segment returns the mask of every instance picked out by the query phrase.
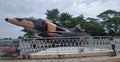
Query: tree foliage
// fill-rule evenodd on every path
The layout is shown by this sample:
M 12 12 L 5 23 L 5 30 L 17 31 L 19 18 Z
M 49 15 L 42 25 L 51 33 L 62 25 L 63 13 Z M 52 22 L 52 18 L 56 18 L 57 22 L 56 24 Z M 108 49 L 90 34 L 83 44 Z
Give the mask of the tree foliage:
M 34 37 L 34 32 L 33 32 L 26 30 L 21 30 L 25 32 L 26 32 L 23 37 L 24 38 L 32 38 L 33 35 Z
M 68 27 L 70 27 L 71 22 L 69 21 L 72 19 L 72 15 L 70 15 L 70 14 L 66 12 L 67 13 L 61 13 L 59 19 L 63 26 Z
M 101 13 L 97 15 L 98 19 L 94 18 L 90 18 L 90 17 L 85 19 L 84 15 L 80 15 L 76 17 L 74 17 L 67 12 L 64 12 L 60 13 L 58 9 L 54 9 L 50 10 L 46 10 L 48 11 L 45 13 L 47 17 L 45 18 L 49 19 L 54 21 L 53 22 L 59 21 L 64 27 L 69 28 L 75 27 L 77 24 L 81 24 L 85 31 L 89 33 L 94 36 L 98 36 L 105 35 L 103 36 L 110 35 L 120 35 L 120 12 L 118 12 L 114 10 L 108 10 Z M 26 32 L 25 36 L 29 37 L 34 34 L 28 31 L 23 31 Z
M 51 10 L 47 10 L 47 13 L 44 13 L 48 16 L 46 18 L 54 21 L 57 20 L 58 20 L 59 14 L 59 10 L 57 9 L 53 9 Z
M 57 13 L 58 18 L 57 16 L 57 18 L 62 24 L 64 26 L 68 28 L 71 28 L 77 25 L 77 24 L 81 24 L 83 26 L 84 30 L 88 32 L 92 35 L 113 35 L 114 34 L 119 35 L 120 31 L 120 12 L 118 12 L 114 10 L 109 10 L 105 11 L 101 13 L 98 15 L 96 16 L 100 19 L 90 18 L 84 19 L 84 16 L 82 15 L 80 15 L 76 17 L 71 17 L 73 16 L 66 12 L 60 13 L 62 14 Z M 48 14 L 51 13 L 49 14 L 53 13 L 56 13 L 56 11 L 53 10 L 55 9 L 51 10 L 48 10 L 47 13 Z M 53 15 L 49 15 L 49 17 L 47 14 L 47 19 L 48 18 L 51 18 L 52 16 Z M 52 20 L 55 18 L 56 18 L 56 16 L 53 16 Z M 57 10 L 56 8 L 57 12 L 59 12 L 58 10 Z M 100 21 L 101 20 L 103 21 Z
M 102 28 L 105 28 L 108 33 L 108 35 L 119 35 L 120 31 L 120 12 L 118 12 L 114 10 L 108 10 L 106 11 L 105 11 L 99 14 L 97 17 L 103 20 L 102 23 L 102 24 L 104 27 Z

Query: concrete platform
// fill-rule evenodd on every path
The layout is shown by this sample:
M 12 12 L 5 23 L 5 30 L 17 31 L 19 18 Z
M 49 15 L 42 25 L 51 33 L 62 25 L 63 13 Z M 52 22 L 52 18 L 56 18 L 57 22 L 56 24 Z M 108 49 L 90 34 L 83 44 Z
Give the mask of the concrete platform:
M 57 55 L 70 54 L 78 54 L 91 53 L 97 53 L 108 52 L 112 52 L 112 50 L 106 49 L 101 48 L 103 49 L 99 48 L 100 49 L 95 48 L 97 49 L 93 49 L 86 47 L 59 47 L 55 48 L 51 48 L 41 51 L 34 53 L 28 55 Z

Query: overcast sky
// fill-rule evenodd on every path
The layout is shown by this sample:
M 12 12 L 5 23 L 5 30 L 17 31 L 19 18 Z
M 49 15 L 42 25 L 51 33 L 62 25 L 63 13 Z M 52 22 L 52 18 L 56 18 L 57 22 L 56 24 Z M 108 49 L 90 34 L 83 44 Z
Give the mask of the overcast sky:
M 10 37 L 11 38 L 16 38 L 21 35 L 21 37 L 24 33 L 20 31 L 20 30 L 24 29 L 22 27 L 16 26 L 12 24 L 6 22 L 4 19 L 8 17 L 10 18 L 10 17 L 14 18 L 12 17 L 31 17 L 29 16 L 37 17 L 45 19 L 46 17 L 44 13 L 46 13 L 46 10 L 50 10 L 56 8 L 61 12 L 67 12 L 74 16 L 79 16 L 77 15 L 83 14 L 86 18 L 89 17 L 94 17 L 95 19 L 96 15 L 97 15 L 102 12 L 106 10 L 110 9 L 118 11 L 120 11 L 120 0 L 0 0 L 0 38 Z

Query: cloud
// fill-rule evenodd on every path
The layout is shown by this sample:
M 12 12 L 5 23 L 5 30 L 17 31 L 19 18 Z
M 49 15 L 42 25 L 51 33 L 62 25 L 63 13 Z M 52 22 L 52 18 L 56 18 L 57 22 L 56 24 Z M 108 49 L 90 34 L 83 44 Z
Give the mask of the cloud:
M 120 5 L 120 0 L 0 0 L 0 29 L 1 27 L 0 32 L 0 38 L 9 37 L 17 38 L 17 36 L 25 34 L 20 31 L 22 28 L 23 30 L 23 28 L 13 25 L 4 21 L 5 18 L 8 17 L 29 17 L 31 16 L 36 17 L 40 17 L 44 19 L 46 18 L 45 14 L 43 14 L 47 12 L 45 11 L 48 10 L 55 8 L 59 8 L 57 9 L 61 12 L 67 12 L 74 16 L 78 16 L 78 15 L 82 14 L 86 17 L 97 17 L 95 16 L 102 12 L 106 10 L 111 9 L 118 11 L 120 11 L 119 8 L 120 8 L 119 3 Z
M 71 5 L 72 6 L 68 8 L 65 10 L 72 14 L 74 14 L 74 16 L 77 16 L 81 14 L 85 15 L 85 17 L 97 17 L 95 16 L 102 12 L 106 10 L 111 9 L 115 10 L 120 11 L 119 8 L 120 8 L 119 4 L 120 4 L 118 1 L 110 0 L 105 1 L 103 0 L 95 0 L 97 1 L 93 0 L 91 0 L 87 2 L 86 0 L 86 2 L 84 1 L 78 3 L 77 1 L 72 3 Z M 119 0 L 119 1 L 120 1 L 120 0 Z
M 11 27 L 8 27 L 1 28 L 0 33 L 0 38 L 6 38 L 4 37 L 11 38 L 18 38 L 18 36 L 23 36 L 24 32 L 19 31 L 23 29 L 23 28 L 16 26 L 17 27 L 13 26 L 12 28 L 12 26 L 8 25 L 9 26 Z

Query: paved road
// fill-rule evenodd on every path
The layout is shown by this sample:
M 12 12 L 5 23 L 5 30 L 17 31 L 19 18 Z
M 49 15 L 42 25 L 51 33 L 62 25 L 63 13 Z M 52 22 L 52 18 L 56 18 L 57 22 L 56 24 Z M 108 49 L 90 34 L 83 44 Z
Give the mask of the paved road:
M 77 58 L 63 59 L 47 59 L 33 60 L 0 60 L 0 62 L 120 62 L 120 54 L 116 55 L 118 56 L 110 56 L 96 57 L 89 57 L 81 58 Z

